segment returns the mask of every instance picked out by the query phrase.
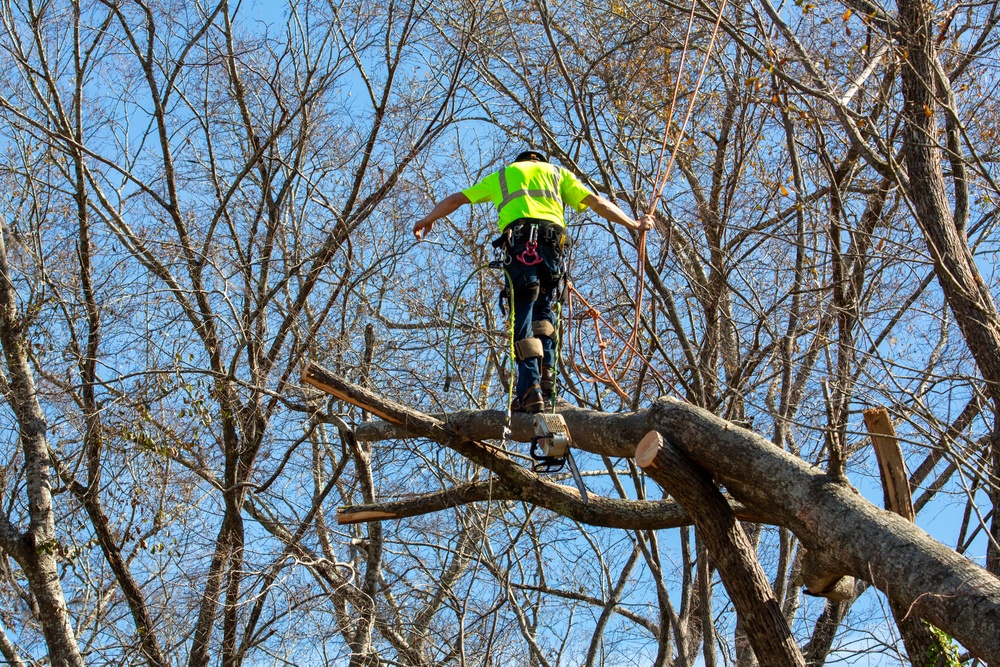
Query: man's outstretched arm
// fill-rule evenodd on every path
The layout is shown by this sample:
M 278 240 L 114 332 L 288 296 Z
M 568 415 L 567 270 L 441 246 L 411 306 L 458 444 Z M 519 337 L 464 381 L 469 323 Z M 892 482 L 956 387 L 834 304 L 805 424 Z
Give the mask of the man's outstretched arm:
M 436 204 L 428 214 L 414 225 L 413 232 L 418 241 L 423 240 L 430 231 L 437 220 L 452 213 L 463 205 L 471 203 L 468 197 L 462 192 L 458 192 L 450 195 Z
M 652 213 L 647 213 L 636 222 L 616 205 L 600 195 L 590 193 L 582 202 L 604 219 L 624 226 L 637 231 L 645 231 L 654 227 L 655 219 Z

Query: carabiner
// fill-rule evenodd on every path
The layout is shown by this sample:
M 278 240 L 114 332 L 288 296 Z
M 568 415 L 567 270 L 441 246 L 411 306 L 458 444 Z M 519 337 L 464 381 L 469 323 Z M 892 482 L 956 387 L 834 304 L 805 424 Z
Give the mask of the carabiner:
M 529 240 L 526 244 L 525 250 L 517 256 L 518 261 L 527 266 L 531 266 L 541 263 L 543 260 L 536 252 L 538 244 L 536 240 Z

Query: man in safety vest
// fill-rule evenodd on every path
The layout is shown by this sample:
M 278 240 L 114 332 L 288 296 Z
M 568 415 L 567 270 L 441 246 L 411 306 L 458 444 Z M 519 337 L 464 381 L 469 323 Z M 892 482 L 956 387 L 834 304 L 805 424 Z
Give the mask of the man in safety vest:
M 489 175 L 465 190 L 450 195 L 436 204 L 428 215 L 414 225 L 413 231 L 419 242 L 430 232 L 435 222 L 467 204 L 491 202 L 497 207 L 501 236 L 494 244 L 506 250 L 506 276 L 513 295 L 515 353 L 518 364 L 518 379 L 513 410 L 532 413 L 541 412 L 545 406 L 545 398 L 553 393 L 555 374 L 555 316 L 552 309 L 563 276 L 561 256 L 566 243 L 564 208 L 567 204 L 579 212 L 589 208 L 605 219 L 638 231 L 653 228 L 653 214 L 648 214 L 635 221 L 607 199 L 591 192 L 568 170 L 548 163 L 547 158 L 539 151 L 529 150 L 518 155 L 512 164 Z

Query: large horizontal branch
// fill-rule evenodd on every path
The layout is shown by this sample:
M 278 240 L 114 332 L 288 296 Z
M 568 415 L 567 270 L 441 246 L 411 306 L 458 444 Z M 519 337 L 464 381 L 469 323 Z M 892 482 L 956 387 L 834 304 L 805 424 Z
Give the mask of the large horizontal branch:
M 635 446 L 645 433 L 646 411 L 621 414 L 605 413 L 571 407 L 560 407 L 559 412 L 564 418 L 573 437 L 573 446 L 591 453 L 613 457 L 630 457 L 634 455 Z M 469 440 L 500 439 L 507 414 L 504 410 L 466 410 L 449 413 L 437 413 L 429 416 L 445 424 L 457 435 Z M 412 431 L 390 421 L 367 422 L 359 425 L 354 433 L 359 441 L 377 441 L 407 438 L 416 435 Z M 533 415 L 514 413 L 511 418 L 511 439 L 521 442 L 529 442 L 534 434 Z
M 740 429 L 706 411 L 676 399 L 666 398 L 658 400 L 648 413 L 649 430 L 657 430 L 698 465 L 712 473 L 715 481 L 724 485 L 734 498 L 752 508 L 760 508 L 776 523 L 791 530 L 808 549 L 824 553 L 827 561 L 837 563 L 846 573 L 865 580 L 907 607 L 908 613 L 924 619 L 951 635 L 981 659 L 993 665 L 1000 662 L 1000 579 L 934 539 L 902 517 L 879 508 L 863 498 L 854 487 L 836 480 L 753 432 Z
M 673 398 L 658 399 L 648 412 L 622 416 L 591 412 L 578 424 L 574 413 L 566 416 L 576 444 L 599 442 L 616 443 L 615 450 L 630 456 L 645 431 L 657 430 L 752 511 L 794 532 L 808 549 L 823 552 L 846 573 L 865 580 L 956 639 L 984 661 L 1000 661 L 1000 579 L 935 540 L 909 522 L 868 502 L 849 484 L 841 483 L 753 432 L 738 427 L 706 411 Z M 513 461 L 504 451 L 479 441 L 464 440 L 453 425 L 397 404 L 347 382 L 312 365 L 303 376 L 307 382 L 369 410 L 373 414 L 406 429 L 410 435 L 431 438 L 495 473 L 505 486 L 521 498 L 586 524 L 598 516 L 596 499 L 584 506 L 576 490 L 543 480 Z M 475 424 L 476 418 L 470 413 L 466 422 Z M 640 416 L 646 422 L 636 429 Z
M 337 524 L 351 524 L 377 520 L 398 519 L 424 515 L 472 503 L 487 502 L 526 501 L 530 499 L 505 487 L 501 480 L 494 478 L 436 492 L 417 495 L 386 502 L 343 507 L 338 509 Z M 614 499 L 591 494 L 588 507 L 591 511 L 588 524 L 632 530 L 656 530 L 692 525 L 692 520 L 676 502 L 668 500 L 654 501 Z M 743 520 L 765 523 L 764 517 L 752 515 L 741 505 L 730 501 L 731 510 Z
M 529 502 L 582 523 L 612 527 L 644 528 L 664 520 L 663 509 L 650 502 L 612 499 L 591 494 L 587 503 L 583 503 L 579 490 L 545 480 L 516 462 L 502 449 L 478 440 L 471 440 L 452 419 L 446 422 L 394 402 L 350 382 L 315 364 L 310 364 L 303 373 L 303 381 L 340 399 L 362 408 L 374 415 L 404 429 L 407 435 L 428 438 L 451 449 L 494 473 L 498 479 L 498 486 L 513 499 Z M 385 514 L 398 510 L 399 506 L 388 509 L 368 505 L 355 511 L 362 512 L 362 521 L 395 518 Z M 601 413 L 591 413 L 581 421 L 575 422 L 582 431 L 584 422 L 590 422 L 590 428 L 598 428 Z M 417 506 L 424 502 L 443 502 L 439 499 L 418 497 Z M 629 423 L 628 420 L 618 419 L 617 424 Z M 501 435 L 499 427 L 492 437 Z M 580 433 L 574 433 L 574 443 Z

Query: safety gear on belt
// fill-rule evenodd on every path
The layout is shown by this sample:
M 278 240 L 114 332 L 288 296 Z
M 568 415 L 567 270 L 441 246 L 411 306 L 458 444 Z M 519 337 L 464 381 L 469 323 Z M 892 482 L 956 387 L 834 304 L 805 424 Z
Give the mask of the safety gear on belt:
M 554 338 L 555 330 L 554 325 L 548 320 L 537 320 L 532 322 L 532 331 L 535 336 L 540 336 Z
M 540 284 L 538 279 L 515 286 L 513 291 L 515 301 L 525 301 L 536 302 L 540 294 Z
M 542 343 L 539 338 L 532 337 L 528 337 L 515 342 L 515 355 L 518 361 L 523 361 L 529 359 L 542 357 L 544 353 Z
M 519 218 L 511 223 L 504 229 L 503 233 L 492 241 L 492 247 L 505 249 L 509 252 L 514 251 L 527 244 L 528 240 L 535 240 L 539 246 L 549 246 L 561 251 L 570 248 L 573 242 L 571 237 L 564 226 L 544 220 L 529 218 Z
M 518 261 L 527 266 L 532 266 L 540 263 L 544 260 L 537 253 L 538 244 L 537 239 L 538 226 L 531 225 L 528 240 L 525 244 L 525 250 L 517 256 Z

